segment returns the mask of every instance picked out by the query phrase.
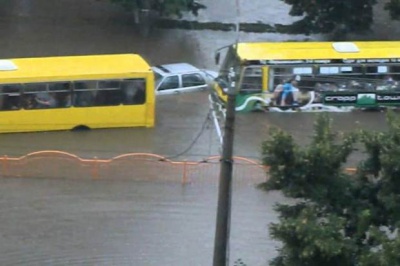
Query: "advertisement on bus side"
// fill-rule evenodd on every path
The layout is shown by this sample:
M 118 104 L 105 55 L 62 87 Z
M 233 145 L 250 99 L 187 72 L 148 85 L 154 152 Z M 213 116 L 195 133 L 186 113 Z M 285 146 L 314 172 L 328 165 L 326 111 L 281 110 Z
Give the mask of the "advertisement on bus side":
M 400 93 L 392 92 L 382 92 L 378 93 L 365 92 L 361 93 L 355 93 L 327 94 L 323 95 L 323 103 L 329 105 L 347 105 L 368 106 L 391 105 L 400 105 Z

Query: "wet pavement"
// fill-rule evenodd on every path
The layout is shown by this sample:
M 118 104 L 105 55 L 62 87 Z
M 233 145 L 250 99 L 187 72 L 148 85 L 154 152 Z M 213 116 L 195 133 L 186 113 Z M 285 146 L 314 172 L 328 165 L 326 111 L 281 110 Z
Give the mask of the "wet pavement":
M 23 179 L 0 179 L 0 265 L 211 265 L 214 239 L 217 189 L 214 183 L 188 186 L 159 182 L 110 181 Z M 146 38 L 140 37 L 129 14 L 103 0 L 56 0 L 1 0 L 0 5 L 0 58 L 60 55 L 117 53 L 139 53 L 145 56 L 151 64 L 175 62 L 189 62 L 203 68 L 218 69 L 213 63 L 213 49 L 235 42 L 236 36 L 233 32 L 165 30 L 156 30 Z M 139 152 L 150 152 L 177 159 L 200 160 L 211 155 L 217 155 L 220 147 L 215 131 L 208 119 L 208 93 L 201 92 L 161 97 L 157 99 L 156 127 L 149 129 L 142 128 L 98 130 L 84 132 L 49 132 L 0 135 L 1 154 L 20 156 L 39 150 L 60 150 L 73 153 L 84 158 L 110 158 L 124 153 Z M 276 245 L 268 236 L 268 224 L 277 220 L 272 210 L 274 203 L 286 200 L 277 193 L 265 193 L 247 185 L 234 185 L 231 236 L 231 263 L 240 258 L 249 265 L 267 265 L 267 260 L 274 257 Z M 268 129 L 274 125 L 289 131 L 302 145 L 310 140 L 315 114 L 250 113 L 236 115 L 234 155 L 259 160 L 261 143 L 268 135 Z M 287 7 L 278 0 L 272 1 L 264 13 L 265 0 L 258 0 L 250 6 L 241 1 L 243 19 L 251 22 L 261 20 L 267 22 L 288 23 L 294 19 L 286 15 Z M 345 131 L 357 128 L 380 130 L 385 128 L 384 113 L 332 114 L 335 129 Z M 209 12 L 200 14 L 200 21 L 235 21 L 233 1 L 207 1 Z M 304 39 L 308 36 L 240 33 L 241 41 Z M 182 154 L 191 145 L 191 149 Z M 350 164 L 356 163 L 356 158 Z

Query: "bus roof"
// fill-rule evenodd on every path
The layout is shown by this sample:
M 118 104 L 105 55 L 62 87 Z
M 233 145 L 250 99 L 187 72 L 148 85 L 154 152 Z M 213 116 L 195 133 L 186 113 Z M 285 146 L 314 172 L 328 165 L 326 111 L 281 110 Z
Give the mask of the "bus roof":
M 148 64 L 141 56 L 134 54 L 110 54 L 108 55 L 91 55 L 69 56 L 47 57 L 23 58 L 0 60 L 4 62 L 8 61 L 17 67 L 15 70 L 0 71 L 0 83 L 28 82 L 73 80 L 109 78 L 121 76 L 127 76 L 133 73 L 148 73 L 153 72 Z
M 368 42 L 345 42 L 341 43 L 329 42 L 263 42 L 241 43 L 238 44 L 237 53 L 240 59 L 249 61 L 256 60 L 295 60 L 308 59 L 312 60 L 325 59 L 362 59 L 373 58 L 377 59 L 386 58 L 400 58 L 400 41 L 370 41 Z M 353 50 L 343 51 L 339 51 L 333 47 L 336 44 L 342 44 L 355 47 L 357 51 Z

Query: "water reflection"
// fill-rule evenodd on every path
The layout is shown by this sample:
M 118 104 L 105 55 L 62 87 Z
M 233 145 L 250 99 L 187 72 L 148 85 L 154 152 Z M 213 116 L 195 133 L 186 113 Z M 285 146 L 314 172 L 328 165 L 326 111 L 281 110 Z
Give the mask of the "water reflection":
M 1 179 L 0 192 L 2 196 L 0 203 L 1 208 L 0 215 L 1 219 L 0 264 L 5 265 L 62 265 L 69 264 L 90 265 L 211 265 L 212 258 L 217 187 L 211 184 L 182 187 L 178 184 L 136 182 L 63 180 Z M 250 186 L 234 186 L 234 196 L 232 214 L 231 261 L 241 258 L 249 265 L 266 265 L 267 258 L 274 255 L 277 244 L 268 239 L 267 224 L 276 220 L 271 210 L 272 202 L 284 200 L 279 194 L 267 194 Z M 19 193 L 22 188 L 25 193 Z

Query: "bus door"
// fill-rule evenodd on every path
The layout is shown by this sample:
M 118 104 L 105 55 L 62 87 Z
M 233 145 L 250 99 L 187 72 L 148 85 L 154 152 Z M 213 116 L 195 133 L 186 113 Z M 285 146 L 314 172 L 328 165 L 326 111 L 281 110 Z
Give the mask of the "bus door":
M 273 88 L 271 84 L 270 75 L 269 76 L 270 67 L 268 66 L 262 66 L 262 96 L 265 101 L 270 101 L 273 96 Z

